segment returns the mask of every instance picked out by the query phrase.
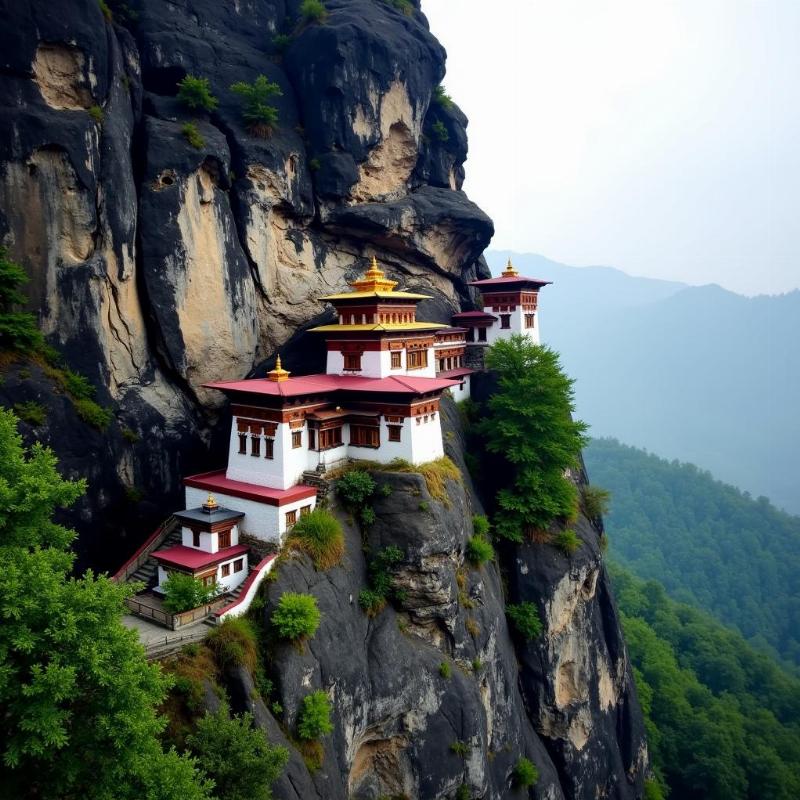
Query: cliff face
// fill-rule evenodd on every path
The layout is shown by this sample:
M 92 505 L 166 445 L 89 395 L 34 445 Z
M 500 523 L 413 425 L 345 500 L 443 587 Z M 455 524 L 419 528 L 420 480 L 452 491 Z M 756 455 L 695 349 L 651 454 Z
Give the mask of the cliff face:
M 407 16 L 381 0 L 333 0 L 324 26 L 299 23 L 299 0 L 201 0 L 110 2 L 116 22 L 107 21 L 96 0 L 8 3 L 0 43 L 3 74 L 0 83 L 0 240 L 30 274 L 29 299 L 50 342 L 98 387 L 100 401 L 115 408 L 115 423 L 102 435 L 82 423 L 36 369 L 11 370 L 0 391 L 4 404 L 35 399 L 47 405 L 47 421 L 35 434 L 55 448 L 66 469 L 89 477 L 90 492 L 72 522 L 81 530 L 82 563 L 112 567 L 166 508 L 180 504 L 180 476 L 184 472 L 217 465 L 222 437 L 216 426 L 220 397 L 201 388 L 204 382 L 249 373 L 324 310 L 313 298 L 344 288 L 373 254 L 406 285 L 433 295 L 423 314 L 445 320 L 466 296 L 465 281 L 486 271 L 480 255 L 492 236 L 492 223 L 460 190 L 466 153 L 465 116 L 430 101 L 444 73 L 444 53 L 420 12 Z M 279 123 L 268 138 L 253 137 L 243 126 L 240 103 L 228 87 L 261 74 L 280 85 Z M 189 112 L 176 101 L 176 83 L 187 74 L 207 77 L 220 106 L 211 114 Z M 309 371 L 308 350 L 289 348 L 283 359 L 289 369 Z M 180 130 L 194 120 L 204 146 L 193 147 Z M 292 36 L 283 56 L 272 41 L 278 33 Z M 432 132 L 436 120 L 446 126 L 447 142 Z
M 203 382 L 261 371 L 278 348 L 293 371 L 319 370 L 321 350 L 297 334 L 325 311 L 313 298 L 342 289 L 374 254 L 403 285 L 432 295 L 419 311 L 426 319 L 445 320 L 468 299 L 466 281 L 488 275 L 481 254 L 492 235 L 492 223 L 462 192 L 466 118 L 431 99 L 444 74 L 444 54 L 419 9 L 408 17 L 383 0 L 328 0 L 325 25 L 300 25 L 297 0 L 137 0 L 110 3 L 116 21 L 107 21 L 96 0 L 6 2 L 0 36 L 0 240 L 31 275 L 28 297 L 50 342 L 97 387 L 99 401 L 114 409 L 114 421 L 103 433 L 85 424 L 38 364 L 11 364 L 0 382 L 0 404 L 35 400 L 46 406 L 46 423 L 23 432 L 52 446 L 66 471 L 89 478 L 89 493 L 68 522 L 79 529 L 82 566 L 115 567 L 166 511 L 181 506 L 181 475 L 219 465 L 228 438 L 218 397 L 202 388 Z M 277 649 L 271 666 L 290 727 L 303 694 L 321 686 L 333 696 L 336 730 L 326 742 L 324 768 L 311 775 L 296 754 L 274 794 L 280 798 L 450 797 L 465 783 L 472 797 L 509 797 L 511 768 L 521 754 L 536 762 L 542 777 L 531 796 L 545 798 L 639 797 L 646 759 L 642 725 L 622 639 L 591 524 L 580 521 L 583 546 L 570 561 L 548 546 L 523 545 L 504 554 L 506 593 L 511 601 L 530 600 L 539 606 L 546 634 L 531 645 L 513 640 L 505 624 L 502 577 L 495 566 L 471 571 L 463 565 L 464 545 L 480 502 L 471 486 L 451 485 L 449 508 L 430 498 L 419 476 L 381 474 L 392 494 L 380 500 L 368 543 L 373 549 L 397 544 L 405 554 L 397 574 L 407 590 L 404 603 L 369 620 L 356 604 L 367 577 L 360 535 L 350 528 L 345 566 L 319 574 L 303 559 L 288 560 L 268 594 L 271 605 L 284 589 L 310 591 L 319 599 L 324 623 L 305 651 Z M 252 137 L 229 85 L 261 74 L 281 85 L 280 122 L 268 139 Z M 220 105 L 212 114 L 189 113 L 176 102 L 176 83 L 188 73 L 207 77 Z M 251 707 L 276 739 L 284 735 L 240 670 L 229 678 L 234 705 Z M 447 450 L 464 467 L 456 415 L 448 408 Z M 193 120 L 204 142 L 194 148 L 180 130 Z M 283 55 L 272 41 L 277 34 L 292 34 Z M 452 658 L 452 678 L 440 677 L 439 664 Z M 449 750 L 455 740 L 468 746 L 463 757 Z

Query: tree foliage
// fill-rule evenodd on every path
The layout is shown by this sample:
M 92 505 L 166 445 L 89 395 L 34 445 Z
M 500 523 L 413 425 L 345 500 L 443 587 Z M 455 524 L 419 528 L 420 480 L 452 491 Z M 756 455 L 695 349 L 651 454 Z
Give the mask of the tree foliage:
M 230 717 L 227 709 L 223 706 L 214 714 L 208 713 L 198 721 L 196 732 L 187 738 L 187 743 L 204 771 L 215 783 L 215 800 L 268 800 L 272 797 L 271 786 L 281 774 L 288 760 L 288 751 L 284 747 L 271 745 L 263 731 L 253 726 L 253 717 L 249 712 L 239 716 Z
M 218 99 L 211 93 L 209 79 L 204 77 L 200 77 L 188 74 L 177 84 L 178 90 L 177 96 L 179 101 L 192 110 L 202 110 L 210 112 L 216 109 L 218 105 Z
M 19 288 L 26 283 L 28 278 L 22 267 L 8 257 L 7 250 L 0 246 L 0 349 L 8 349 L 29 352 L 39 350 L 45 343 L 37 325 L 35 316 L 31 313 L 17 310 L 27 302 L 25 296 Z
M 243 108 L 242 115 L 251 132 L 258 135 L 268 135 L 277 124 L 279 117 L 278 109 L 269 102 L 273 97 L 282 96 L 282 91 L 278 84 L 269 80 L 265 75 L 260 74 L 252 84 L 241 81 L 233 84 L 230 88 L 243 102 Z
M 301 739 L 308 740 L 317 739 L 332 732 L 333 726 L 330 720 L 331 705 L 327 695 L 324 691 L 318 690 L 303 698 L 298 719 L 298 734 Z
M 147 663 L 136 633 L 120 624 L 127 588 L 88 573 L 80 578 L 68 577 L 75 557 L 69 549 L 75 534 L 51 520 L 55 511 L 74 502 L 84 491 L 83 481 L 66 481 L 58 474 L 54 454 L 37 444 L 26 454 L 11 413 L 0 411 L 0 672 L 0 716 L 3 720 L 2 757 L 4 766 L 3 787 L 10 797 L 62 800 L 125 800 L 144 797 L 153 800 L 197 800 L 208 797 L 210 785 L 201 779 L 193 761 L 172 751 L 164 752 L 157 739 L 164 725 L 153 709 L 164 697 L 168 683 L 158 667 Z
M 693 465 L 667 461 L 609 439 L 593 440 L 586 452 L 587 466 L 592 477 L 611 490 L 614 502 L 605 522 L 612 543 L 610 556 L 642 578 L 659 580 L 674 599 L 711 611 L 718 619 L 737 628 L 752 645 L 792 663 L 795 668 L 800 664 L 800 517 L 788 515 L 772 506 L 765 498 L 756 499 L 713 478 Z
M 205 586 L 203 582 L 189 574 L 177 572 L 171 572 L 168 576 L 163 587 L 165 594 L 163 604 L 170 613 L 177 614 L 202 606 L 218 594 L 217 586 Z
M 542 631 L 542 624 L 536 606 L 530 602 L 523 602 L 516 604 L 507 604 L 506 611 L 507 616 L 519 634 L 527 640 L 532 640 L 538 637 Z
M 476 426 L 488 452 L 497 454 L 507 467 L 510 480 L 497 494 L 494 527 L 497 535 L 515 541 L 549 526 L 554 519 L 571 517 L 575 513 L 577 494 L 574 485 L 563 475 L 566 469 L 575 467 L 581 449 L 585 442 L 586 424 L 573 420 L 573 381 L 562 372 L 557 354 L 549 348 L 531 343 L 526 336 L 516 335 L 494 343 L 486 353 L 486 366 L 498 375 L 498 387 L 487 403 L 485 416 Z
M 619 568 L 613 568 L 613 578 L 640 699 L 646 717 L 650 752 L 660 783 L 668 785 L 670 796 L 687 800 L 787 800 L 800 796 L 800 681 L 781 671 L 768 657 L 751 649 L 740 635 L 723 627 L 704 613 L 670 600 L 657 582 L 642 583 Z
M 272 615 L 272 625 L 281 638 L 293 640 L 304 639 L 314 635 L 319 625 L 321 616 L 316 599 L 311 595 L 299 593 L 285 592 L 281 597 L 277 607 Z

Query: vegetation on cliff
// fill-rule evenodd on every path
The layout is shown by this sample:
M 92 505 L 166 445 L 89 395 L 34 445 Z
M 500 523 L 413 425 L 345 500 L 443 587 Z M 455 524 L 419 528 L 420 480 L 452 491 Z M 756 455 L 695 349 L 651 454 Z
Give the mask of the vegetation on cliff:
M 756 647 L 800 665 L 800 518 L 781 513 L 764 498 L 754 499 L 692 465 L 668 461 L 609 439 L 594 440 L 586 452 L 586 462 L 592 477 L 612 491 L 611 511 L 606 520 L 610 536 L 612 557 L 641 578 L 659 580 L 672 597 L 710 611 L 720 620 L 736 628 Z
M 631 660 L 634 666 L 639 697 L 647 718 L 648 740 L 653 765 L 661 785 L 680 800 L 792 800 L 800 795 L 800 681 L 781 671 L 768 657 L 753 650 L 740 635 L 727 629 L 706 614 L 670 600 L 657 581 L 641 582 L 620 568 L 614 568 L 613 578 Z

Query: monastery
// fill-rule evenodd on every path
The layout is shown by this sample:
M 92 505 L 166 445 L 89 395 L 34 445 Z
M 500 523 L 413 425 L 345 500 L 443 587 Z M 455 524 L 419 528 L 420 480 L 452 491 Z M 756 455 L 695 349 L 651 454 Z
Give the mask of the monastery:
M 457 402 L 470 396 L 471 365 L 483 365 L 483 350 L 501 338 L 521 333 L 539 343 L 538 291 L 550 282 L 521 277 L 510 262 L 501 277 L 471 282 L 480 292 L 482 310 L 453 314 L 451 326 L 417 320 L 417 305 L 427 295 L 396 290 L 397 282 L 387 278 L 374 259 L 363 277 L 351 283 L 352 291 L 319 298 L 335 307 L 336 322 L 309 330 L 323 340 L 327 351 L 326 373 L 294 376 L 282 367 L 280 358 L 266 377 L 204 384 L 230 399 L 232 418 L 226 468 L 184 478 L 186 510 L 173 514 L 180 528 L 180 542 L 149 553 L 157 563 L 156 595 L 172 571 L 187 573 L 226 592 L 235 592 L 250 573 L 248 546 L 239 542 L 242 536 L 271 543 L 276 549 L 300 516 L 310 513 L 317 503 L 317 487 L 304 482 L 304 476 L 322 474 L 329 468 L 357 458 L 386 463 L 400 458 L 417 465 L 444 456 L 439 410 L 442 394 L 447 390 Z

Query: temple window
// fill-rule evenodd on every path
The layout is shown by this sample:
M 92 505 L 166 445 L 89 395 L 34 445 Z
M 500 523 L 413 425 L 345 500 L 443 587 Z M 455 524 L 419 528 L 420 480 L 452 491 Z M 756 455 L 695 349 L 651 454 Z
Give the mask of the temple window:
M 287 511 L 285 517 L 287 530 L 296 524 L 297 518 L 297 510 Z
M 316 450 L 316 430 L 309 427 L 308 436 L 308 450 Z
M 230 563 L 226 563 L 226 564 L 221 565 L 221 577 L 225 578 L 229 576 L 230 574 Z
M 395 442 L 401 442 L 401 435 L 402 427 L 398 425 L 388 425 L 388 441 Z
M 339 426 L 319 431 L 319 449 L 324 450 L 342 446 L 342 426 Z
M 258 457 L 260 456 L 260 447 L 261 437 L 258 435 L 252 435 L 251 438 L 251 450 L 250 452 L 251 456 Z
M 525 313 L 525 328 L 534 328 L 534 318 L 535 318 L 533 313 Z
M 311 504 L 301 507 L 300 512 L 300 517 L 305 516 L 311 513 Z
M 197 548 L 201 547 L 200 542 L 200 532 L 198 531 L 192 531 L 193 539 L 193 546 Z
M 357 425 L 350 425 L 350 444 L 356 446 L 373 447 L 378 448 L 380 443 L 379 434 L 379 429 L 376 427 Z
M 239 454 L 247 454 L 247 433 L 239 433 Z
M 407 357 L 407 367 L 409 370 L 414 369 L 426 368 L 428 364 L 427 357 L 427 350 L 417 350 L 408 352 Z
M 292 434 L 292 448 L 295 449 L 302 447 L 302 431 L 293 431 Z
M 219 532 L 218 537 L 218 543 L 219 549 L 227 548 L 231 546 L 231 530 Z
M 274 438 L 265 438 L 265 458 L 270 459 L 274 458 Z
M 242 559 L 238 559 L 233 562 L 233 570 L 234 572 L 238 572 L 242 571 L 244 564 L 244 560 Z
M 510 314 L 500 314 L 501 326 L 502 329 L 510 329 Z
M 343 353 L 344 363 L 344 370 L 352 370 L 356 371 L 361 370 L 361 363 L 362 353 Z
M 401 352 L 397 351 L 391 353 L 391 369 L 400 369 L 402 365 L 401 360 Z
M 474 342 L 475 338 L 474 334 L 475 334 L 474 328 L 469 328 L 466 335 L 466 341 L 469 342 Z
M 482 342 L 486 342 L 487 340 L 487 329 L 485 328 L 479 328 L 478 331 L 478 341 Z

